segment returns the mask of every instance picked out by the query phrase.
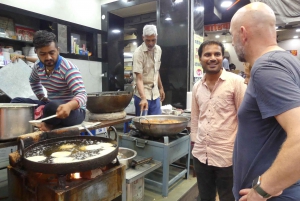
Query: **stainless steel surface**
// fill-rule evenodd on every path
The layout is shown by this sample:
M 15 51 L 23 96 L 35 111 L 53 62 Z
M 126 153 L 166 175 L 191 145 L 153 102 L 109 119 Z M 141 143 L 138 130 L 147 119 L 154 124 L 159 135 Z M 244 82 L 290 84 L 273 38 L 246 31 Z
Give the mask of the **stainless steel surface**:
M 172 115 L 147 115 L 149 116 L 136 117 L 132 120 L 136 128 L 141 131 L 141 132 L 150 136 L 157 137 L 159 137 L 171 135 L 175 135 L 179 133 L 184 130 L 187 126 L 189 120 L 190 119 L 185 117 Z M 140 121 L 144 119 L 145 121 L 150 120 L 178 120 L 179 122 L 180 123 L 164 124 L 157 124 L 143 123 Z
M 32 70 L 25 62 L 20 59 L 19 58 L 18 62 L 8 64 L 8 65 L 0 69 L 0 90 L 2 90 L 5 94 L 11 98 L 19 97 L 32 98 L 36 97 L 33 92 L 31 88 L 28 80 L 30 76 Z
M 33 126 L 27 122 L 33 119 L 34 119 L 34 106 L 36 106 L 36 104 L 28 104 L 6 103 L 1 103 L 0 106 L 0 140 L 3 140 L 15 138 L 21 135 L 28 133 L 33 132 Z
M 109 92 L 110 91 L 106 92 L 89 93 L 87 97 L 87 109 L 92 113 L 100 114 L 103 113 L 107 113 L 120 112 L 124 110 L 128 105 L 130 102 L 132 98 L 133 94 L 132 92 L 120 91 L 113 91 Z
M 57 117 L 57 115 L 53 115 L 40 119 L 36 120 L 32 120 L 28 122 L 34 126 L 39 127 L 40 127 L 41 123 L 46 120 Z
M 119 147 L 119 153 L 117 154 L 121 154 L 127 158 L 123 159 L 122 158 L 120 159 L 119 160 L 120 163 L 125 165 L 127 170 L 129 168 L 130 168 L 131 163 L 134 157 L 135 158 L 137 156 L 137 152 L 134 150 L 122 147 Z

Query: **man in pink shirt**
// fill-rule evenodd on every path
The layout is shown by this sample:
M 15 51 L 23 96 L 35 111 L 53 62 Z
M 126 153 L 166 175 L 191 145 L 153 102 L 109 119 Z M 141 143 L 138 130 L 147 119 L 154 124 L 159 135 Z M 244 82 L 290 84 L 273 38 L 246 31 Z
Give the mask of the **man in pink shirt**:
M 237 111 L 243 99 L 246 88 L 242 77 L 227 71 L 223 69 L 222 64 L 224 56 L 224 47 L 222 43 L 215 41 L 205 41 L 200 46 L 198 52 L 200 62 L 205 72 L 204 78 L 196 83 L 193 88 L 191 114 L 191 139 L 195 143 L 192 153 L 194 157 L 194 166 L 197 178 L 199 193 L 202 201 L 215 201 L 216 193 L 216 188 L 221 201 L 234 201 L 232 190 L 233 184 L 232 156 L 235 137 L 237 130 Z

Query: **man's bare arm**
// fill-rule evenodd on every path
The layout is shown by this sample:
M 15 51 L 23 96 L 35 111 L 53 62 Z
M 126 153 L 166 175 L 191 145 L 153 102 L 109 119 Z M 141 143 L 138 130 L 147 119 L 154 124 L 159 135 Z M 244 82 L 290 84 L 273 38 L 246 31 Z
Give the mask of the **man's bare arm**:
M 300 179 L 300 167 L 297 162 L 300 162 L 300 107 L 297 107 L 283 113 L 275 117 L 276 119 L 286 132 L 287 136 L 286 140 L 283 144 L 281 149 L 278 154 L 274 162 L 270 168 L 262 175 L 262 182 L 261 186 L 268 194 L 274 195 L 285 189 L 295 183 Z

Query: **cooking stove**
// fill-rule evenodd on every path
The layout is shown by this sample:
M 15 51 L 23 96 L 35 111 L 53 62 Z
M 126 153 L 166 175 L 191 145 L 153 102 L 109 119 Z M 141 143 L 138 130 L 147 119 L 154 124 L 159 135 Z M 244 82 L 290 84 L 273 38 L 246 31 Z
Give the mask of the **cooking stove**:
M 149 178 L 145 178 L 146 183 L 159 188 L 162 189 L 162 196 L 167 197 L 168 195 L 169 187 L 184 176 L 187 180 L 189 175 L 190 159 L 190 145 L 191 145 L 189 132 L 186 130 L 182 132 L 175 135 L 161 137 L 157 138 L 150 136 L 144 135 L 138 131 L 132 129 L 129 133 L 123 134 L 118 134 L 118 144 L 120 147 L 124 147 L 132 149 L 137 151 L 137 155 L 145 157 L 153 157 L 153 159 L 162 162 L 163 174 L 161 181 L 162 182 L 158 182 Z M 181 171 L 171 179 L 169 175 L 170 173 L 170 167 L 175 167 L 180 169 Z M 180 164 L 174 163 L 184 157 L 186 158 L 185 164 Z
M 91 201 L 114 200 L 125 200 L 126 196 L 127 195 L 121 192 L 126 192 L 125 179 L 125 166 L 118 163 L 111 163 L 101 170 L 103 171 L 101 175 L 94 178 L 87 179 L 79 178 L 74 178 L 71 174 L 65 175 L 45 174 L 27 171 L 17 167 L 8 166 L 8 178 L 9 198 L 13 201 Z M 64 185 L 64 188 L 60 187 Z
M 49 142 L 56 141 L 57 136 L 66 140 L 78 138 L 89 139 L 96 138 L 89 136 L 79 136 L 79 130 L 69 128 L 66 130 L 55 130 L 48 132 L 39 132 L 25 135 L 21 135 L 18 139 L 19 143 L 18 150 L 9 155 L 10 165 L 7 169 L 9 196 L 9 201 L 89 201 L 126 200 L 126 189 L 125 166 L 119 163 L 118 159 L 113 157 L 109 158 L 109 154 L 106 155 L 110 163 L 100 163 L 102 158 L 97 159 L 100 161 L 94 161 L 95 159 L 84 161 L 79 164 L 72 164 L 68 165 L 58 164 L 55 166 L 51 164 L 44 166 L 40 164 L 28 164 L 26 160 L 22 158 L 22 153 L 24 154 L 27 148 L 35 143 L 43 143 L 45 139 Z M 52 174 L 44 174 L 46 173 L 54 173 Z M 61 166 L 61 169 L 56 168 Z

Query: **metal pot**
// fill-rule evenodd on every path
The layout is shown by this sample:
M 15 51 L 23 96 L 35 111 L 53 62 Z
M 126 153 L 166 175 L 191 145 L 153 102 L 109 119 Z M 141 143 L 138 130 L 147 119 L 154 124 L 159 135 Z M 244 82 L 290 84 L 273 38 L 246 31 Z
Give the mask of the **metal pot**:
M 33 127 L 29 122 L 29 121 L 34 119 L 34 107 L 38 105 L 36 104 L 10 103 L 0 103 L 0 140 L 11 139 L 27 133 L 33 132 Z
M 119 148 L 119 154 L 123 155 L 121 156 L 123 157 L 118 157 L 120 163 L 125 165 L 127 170 L 129 168 L 130 168 L 132 160 L 137 156 L 137 152 L 134 150 L 126 148 L 120 147 Z M 122 158 L 125 157 L 127 158 Z
M 150 136 L 157 137 L 172 135 L 178 134 L 186 128 L 189 121 L 189 118 L 184 117 L 180 116 L 170 115 L 148 115 L 146 116 L 136 117 L 132 119 L 133 122 L 136 128 L 141 132 L 145 134 Z M 144 123 L 140 121 L 144 119 L 146 123 L 148 119 L 149 120 L 176 120 L 180 122 L 178 123 L 162 124 L 158 124 Z
M 127 107 L 131 100 L 133 96 L 133 92 L 121 91 L 112 91 L 108 92 L 104 92 L 90 93 L 87 96 L 87 108 L 90 112 L 98 114 L 99 113 L 107 113 L 120 112 L 124 110 Z
M 22 158 L 22 164 L 26 170 L 43 173 L 52 174 L 60 174 L 62 175 L 70 173 L 81 172 L 91 170 L 108 165 L 110 163 L 116 158 L 118 153 L 118 149 L 117 142 L 113 140 L 107 138 L 91 136 L 73 136 L 71 137 L 65 137 L 55 138 L 47 140 L 41 141 L 24 148 L 24 145 L 21 140 L 21 148 L 19 151 Z M 34 148 L 38 146 L 48 145 L 52 143 L 57 143 L 63 141 L 67 141 L 65 142 L 71 143 L 75 141 L 81 141 L 85 139 L 88 140 L 96 140 L 100 142 L 104 142 L 111 143 L 115 145 L 115 150 L 105 155 L 101 156 L 88 160 L 84 160 L 75 162 L 65 163 L 57 163 L 53 164 L 50 163 L 36 162 L 29 160 L 25 157 L 27 152 L 31 151 Z

